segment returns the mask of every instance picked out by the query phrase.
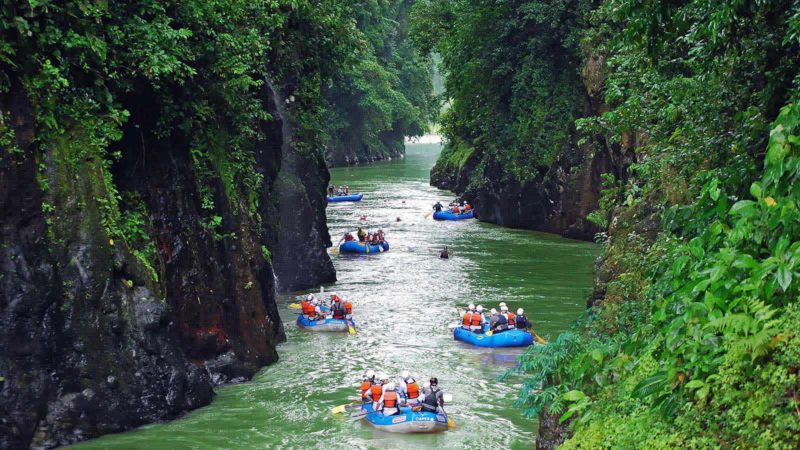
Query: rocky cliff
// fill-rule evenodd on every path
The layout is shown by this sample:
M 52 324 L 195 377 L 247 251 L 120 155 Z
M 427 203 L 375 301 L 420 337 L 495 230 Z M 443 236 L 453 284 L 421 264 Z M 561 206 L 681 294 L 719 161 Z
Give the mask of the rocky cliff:
M 263 139 L 249 141 L 247 151 L 254 155 L 253 169 L 264 179 L 254 202 L 239 185 L 227 186 L 222 177 L 202 178 L 189 145 L 191 137 L 178 131 L 161 138 L 147 131 L 156 128 L 157 95 L 143 87 L 121 100 L 130 115 L 121 132 L 119 160 L 111 164 L 80 151 L 92 147 L 91 131 L 71 123 L 57 139 L 40 142 L 34 128 L 36 108 L 17 81 L 0 99 L 4 130 L 14 130 L 0 160 L 0 309 L 0 367 L 0 448 L 54 447 L 172 417 L 211 402 L 214 385 L 249 379 L 259 368 L 277 360 L 276 344 L 286 338 L 275 302 L 276 280 L 287 289 L 333 280 L 335 275 L 324 247 L 331 244 L 325 223 L 323 194 L 328 172 L 320 157 L 293 148 L 291 114 L 280 111 L 279 92 L 270 86 L 262 88 L 263 107 L 275 117 L 260 123 Z M 221 136 L 210 153 L 227 151 L 227 141 Z M 118 236 L 113 230 L 122 226 L 143 234 Z M 204 202 L 209 192 L 214 200 L 211 205 Z M 224 137 L 226 127 L 214 132 Z M 249 206 L 260 205 L 254 214 Z
M 431 185 L 453 191 L 473 205 L 478 219 L 509 227 L 528 229 L 559 234 L 570 238 L 590 240 L 602 229 L 585 218 L 597 208 L 602 188 L 602 174 L 613 173 L 619 180 L 627 179 L 627 167 L 635 161 L 632 142 L 613 144 L 601 136 L 587 136 L 570 126 L 569 136 L 557 153 L 551 165 L 542 168 L 532 176 L 522 181 L 517 177 L 511 176 L 507 161 L 498 161 L 492 152 L 486 151 L 480 142 L 470 142 L 460 139 L 449 142 L 431 172 Z M 583 99 L 582 116 L 586 117 L 601 114 L 609 109 L 602 99 L 604 60 L 600 54 L 585 54 L 581 73 L 581 88 L 585 94 Z

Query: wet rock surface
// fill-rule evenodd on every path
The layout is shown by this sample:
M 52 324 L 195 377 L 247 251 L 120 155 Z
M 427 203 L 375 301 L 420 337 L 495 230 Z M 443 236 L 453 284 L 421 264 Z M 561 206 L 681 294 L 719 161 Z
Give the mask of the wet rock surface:
M 298 286 L 297 278 L 312 284 L 336 277 L 324 247 L 331 244 L 325 225 L 323 187 L 305 181 L 328 173 L 323 160 L 311 165 L 306 158 L 292 159 L 293 148 L 269 141 L 253 142 L 257 168 L 265 177 L 259 204 L 276 209 L 282 221 L 292 207 L 304 211 L 302 227 L 287 222 L 258 224 L 240 208 L 241 201 L 216 202 L 213 214 L 222 218 L 221 236 L 235 233 L 236 238 L 219 238 L 202 226 L 201 200 L 192 167 L 187 135 L 160 140 L 142 140 L 138 130 L 155 124 L 146 92 L 125 100 L 131 113 L 120 146 L 142 146 L 135 162 L 124 158 L 111 170 L 120 190 L 138 193 L 147 208 L 157 255 L 153 267 L 147 267 L 126 243 L 112 238 L 102 224 L 102 213 L 95 199 L 105 196 L 101 162 L 88 160 L 65 166 L 60 143 L 48 143 L 41 160 L 34 149 L 33 110 L 19 86 L 0 98 L 0 108 L 12 118 L 18 154 L 0 159 L 0 349 L 0 448 L 52 448 L 178 416 L 211 402 L 217 384 L 248 380 L 261 367 L 277 360 L 276 343 L 286 339 L 275 302 L 275 275 L 265 249 L 272 248 L 276 274 L 290 286 Z M 276 183 L 286 162 L 300 184 L 289 186 Z M 285 142 L 288 125 L 266 130 L 274 142 Z M 221 182 L 211 187 L 222 198 L 226 191 Z M 45 174 L 51 188 L 44 190 L 37 178 Z M 264 93 L 265 102 L 278 94 L 270 86 Z M 281 262 L 302 256 L 304 262 L 292 265 Z M 75 129 L 67 131 L 78 140 L 84 130 Z M 316 278 L 307 275 L 319 270 L 322 275 Z M 284 238 L 292 241 L 283 248 Z
M 601 136 L 589 136 L 585 143 L 578 145 L 582 135 L 572 129 L 571 138 L 558 153 L 550 167 L 525 182 L 513 178 L 505 166 L 477 147 L 459 168 L 439 161 L 431 171 L 431 185 L 451 190 L 472 204 L 478 219 L 507 227 L 527 229 L 558 234 L 572 239 L 593 240 L 595 234 L 601 230 L 598 226 L 586 219 L 587 215 L 598 208 L 598 201 L 601 196 L 603 173 L 614 173 L 618 179 L 625 179 L 627 166 L 636 161 L 633 139 L 625 145 L 612 144 Z M 609 110 L 603 100 L 602 84 L 604 79 L 605 61 L 600 55 L 586 55 L 582 75 L 586 95 L 583 107 L 584 116 L 596 115 Z

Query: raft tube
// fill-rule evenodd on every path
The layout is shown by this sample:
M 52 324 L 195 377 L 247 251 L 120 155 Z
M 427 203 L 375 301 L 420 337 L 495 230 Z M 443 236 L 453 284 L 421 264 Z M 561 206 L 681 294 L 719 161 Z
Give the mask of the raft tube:
M 466 213 L 460 214 L 456 214 L 452 212 L 446 211 L 440 211 L 434 212 L 433 217 L 436 220 L 460 220 L 469 219 L 473 218 L 473 210 L 471 210 Z
M 353 193 L 355 194 L 336 196 L 328 196 L 327 199 L 329 203 L 336 202 L 361 201 L 364 195 L 360 193 Z
M 333 332 L 349 331 L 348 325 L 355 327 L 355 324 L 352 319 L 348 320 L 328 318 L 320 320 L 311 320 L 304 318 L 303 314 L 300 314 L 297 319 L 297 325 L 310 331 Z M 330 308 L 326 306 L 320 305 L 321 310 L 324 312 L 330 311 Z
M 375 245 L 354 241 L 348 241 L 340 245 L 339 250 L 342 253 L 348 252 L 351 253 L 355 253 L 370 254 L 375 253 L 384 252 L 389 250 L 389 245 L 386 241 L 381 244 Z
M 368 403 L 362 407 L 362 411 L 370 411 L 364 419 L 374 427 L 388 432 L 401 433 L 433 433 L 447 430 L 447 417 L 442 414 L 438 414 L 430 412 L 413 412 L 410 407 L 400 407 L 400 413 L 396 415 L 386 416 L 381 412 L 373 412 L 372 404 Z
M 349 320 L 328 318 L 321 320 L 313 320 L 305 319 L 302 314 L 298 316 L 297 325 L 310 331 L 331 332 L 348 332 L 348 325 L 356 327 L 353 320 Z
M 478 334 L 459 327 L 454 329 L 454 339 L 462 341 L 476 346 L 493 348 L 506 347 L 525 347 L 533 344 L 533 336 L 528 332 L 520 330 L 508 330 L 500 332 L 496 332 L 489 336 L 485 334 Z M 484 329 L 488 331 L 488 326 Z

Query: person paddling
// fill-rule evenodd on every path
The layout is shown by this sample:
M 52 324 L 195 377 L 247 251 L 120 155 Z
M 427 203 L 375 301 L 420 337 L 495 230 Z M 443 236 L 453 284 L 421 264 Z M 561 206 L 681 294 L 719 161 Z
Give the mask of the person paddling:
M 492 308 L 490 312 L 491 316 L 490 321 L 490 329 L 494 332 L 500 332 L 504 331 L 508 329 L 508 321 L 505 316 L 499 314 L 495 308 Z
M 447 246 L 444 246 L 443 250 L 440 251 L 440 258 L 445 259 L 449 259 L 450 253 L 450 252 Z
M 462 323 L 461 328 L 467 331 L 471 331 L 472 319 L 473 314 L 475 314 L 475 304 L 469 304 L 467 308 L 462 315 L 459 307 L 457 310 L 462 319 Z
M 367 396 L 367 392 L 368 393 L 375 382 L 375 372 L 372 370 L 367 370 L 365 374 L 360 387 L 361 391 L 361 395 L 362 403 L 366 404 L 370 402 Z
M 472 314 L 471 320 L 470 331 L 479 334 L 483 333 L 484 325 L 486 324 L 486 320 L 483 314 L 483 305 L 478 305 L 475 310 L 475 313 Z
M 414 406 L 420 402 L 419 398 L 420 396 L 420 389 L 416 379 L 412 377 L 408 371 L 404 370 L 401 374 L 400 390 L 404 394 L 406 401 L 410 406 Z
M 301 303 L 301 308 L 302 314 L 304 319 L 308 320 L 315 315 L 314 313 L 315 309 L 313 304 L 314 296 L 310 293 Z
M 423 390 L 422 401 L 422 410 L 435 413 L 444 406 L 444 393 L 438 387 L 438 378 L 434 377 L 431 377 L 429 382 Z
M 385 416 L 389 416 L 399 414 L 400 411 L 399 406 L 401 406 L 398 394 L 395 389 L 396 389 L 395 383 L 389 382 L 384 386 L 381 397 L 378 401 L 378 407 Z
M 439 202 L 437 202 L 437 203 L 433 205 L 433 209 L 437 212 L 441 212 L 443 208 L 443 205 Z
M 510 330 L 515 329 L 515 316 L 513 312 L 509 311 L 509 309 L 506 304 L 502 304 L 501 309 L 501 315 L 505 316 L 505 317 L 507 321 L 509 331 Z
M 373 411 L 378 411 L 378 402 L 381 398 L 383 393 L 383 385 L 388 382 L 388 375 L 383 373 L 378 376 L 378 382 L 373 384 L 370 388 L 366 395 L 366 397 L 369 401 L 373 403 Z
M 524 314 L 524 310 L 521 308 L 519 308 L 515 317 L 515 325 L 517 329 L 524 330 L 531 328 L 531 324 L 528 318 Z
M 342 302 L 340 297 L 336 294 L 332 294 L 331 297 L 332 302 L 330 306 L 332 318 L 340 320 L 344 320 L 347 314 L 347 311 L 345 306 Z

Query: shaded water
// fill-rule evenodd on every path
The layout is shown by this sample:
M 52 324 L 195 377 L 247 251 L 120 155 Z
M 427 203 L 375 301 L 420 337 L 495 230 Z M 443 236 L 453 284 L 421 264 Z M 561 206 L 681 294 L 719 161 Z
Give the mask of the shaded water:
M 535 232 L 506 229 L 477 221 L 439 222 L 424 218 L 436 200 L 447 201 L 453 194 L 428 186 L 428 173 L 441 149 L 440 145 L 408 144 L 406 158 L 360 167 L 331 169 L 332 180 L 366 194 L 360 203 L 331 204 L 328 208 L 328 223 L 334 243 L 365 216 L 368 229 L 383 229 L 391 246 L 390 252 L 367 256 L 333 256 L 339 281 L 325 288 L 353 302 L 358 335 L 315 333 L 298 329 L 294 322 L 297 312 L 287 306 L 304 293 L 281 296 L 279 305 L 289 341 L 279 347 L 281 361 L 261 371 L 252 382 L 221 388 L 211 406 L 189 413 L 185 418 L 91 441 L 81 446 L 88 448 L 126 447 L 147 448 L 342 448 L 476 448 L 530 448 L 535 435 L 535 421 L 525 419 L 513 405 L 522 378 L 516 377 L 500 382 L 496 378 L 514 365 L 521 349 L 481 350 L 453 340 L 447 325 L 458 321 L 454 307 L 472 302 L 490 308 L 505 300 L 513 310 L 523 306 L 536 331 L 547 340 L 567 328 L 582 311 L 591 287 L 592 264 L 598 250 L 595 245 Z M 454 398 L 445 408 L 459 428 L 437 435 L 398 435 L 375 430 L 366 424 L 330 415 L 330 408 L 354 400 L 363 371 L 368 368 L 389 373 L 394 379 L 403 368 L 419 374 L 422 379 L 437 375 L 442 389 Z M 439 260 L 437 250 L 446 243 L 456 250 L 451 260 Z

